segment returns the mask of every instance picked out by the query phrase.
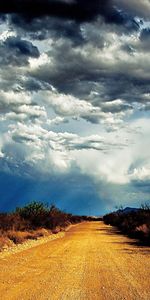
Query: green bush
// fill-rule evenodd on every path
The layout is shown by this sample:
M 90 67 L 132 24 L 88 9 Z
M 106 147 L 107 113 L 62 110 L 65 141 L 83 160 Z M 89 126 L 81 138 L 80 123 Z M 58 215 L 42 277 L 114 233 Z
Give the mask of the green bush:
M 17 207 L 16 212 L 22 219 L 30 221 L 29 222 L 31 227 L 35 228 L 39 227 L 43 227 L 46 219 L 49 213 L 49 210 L 47 205 L 41 202 L 38 202 L 34 201 L 21 208 L 18 208 Z

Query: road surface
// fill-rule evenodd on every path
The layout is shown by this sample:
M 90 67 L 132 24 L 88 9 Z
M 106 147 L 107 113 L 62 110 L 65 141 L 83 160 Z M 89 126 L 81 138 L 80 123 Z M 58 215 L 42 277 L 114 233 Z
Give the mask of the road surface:
M 85 222 L 72 228 L 67 232 L 64 237 L 29 249 L 0 259 L 0 299 L 5 300 L 9 300 L 13 299 L 20 300 L 67 300 L 101 300 L 105 299 L 112 300 L 133 300 L 150 300 L 150 249 L 145 247 L 138 247 L 133 241 L 122 235 L 116 233 L 112 227 L 104 225 L 103 222 Z

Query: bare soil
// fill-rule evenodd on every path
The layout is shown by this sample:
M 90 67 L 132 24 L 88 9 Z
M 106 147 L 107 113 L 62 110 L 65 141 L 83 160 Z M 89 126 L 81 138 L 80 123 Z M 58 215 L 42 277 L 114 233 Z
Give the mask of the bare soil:
M 146 247 L 138 246 L 136 242 L 118 233 L 110 226 L 105 225 L 103 222 L 85 222 L 69 229 L 62 238 L 51 241 L 47 241 L 28 249 L 22 249 L 18 252 L 14 253 L 10 253 L 6 256 L 1 255 L 0 262 L 0 298 L 3 300 L 30 300 L 42 300 L 40 299 L 49 300 L 101 300 L 105 299 L 114 300 L 150 300 L 150 248 Z

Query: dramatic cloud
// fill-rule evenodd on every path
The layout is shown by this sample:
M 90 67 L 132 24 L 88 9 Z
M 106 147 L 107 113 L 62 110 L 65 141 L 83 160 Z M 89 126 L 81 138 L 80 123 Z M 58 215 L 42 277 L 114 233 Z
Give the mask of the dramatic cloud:
M 33 44 L 32 43 L 28 41 L 22 40 L 20 38 L 11 36 L 13 37 L 8 37 L 5 41 L 0 44 L 0 45 L 1 65 L 5 65 L 3 66 L 9 65 L 13 65 L 13 66 L 17 65 L 17 66 L 21 65 L 28 64 L 28 58 L 31 57 L 37 58 L 41 55 L 40 54 L 37 48 L 38 47 L 33 46 Z
M 150 45 L 150 4 L 148 0 L 139 1 L 109 0 L 105 1 L 65 0 L 6 0 L 0 2 L 0 164 L 1 170 L 0 177 L 5 178 L 6 174 L 13 181 L 23 182 L 37 180 L 39 185 L 43 187 L 45 181 L 45 195 L 50 191 L 47 182 L 51 182 L 51 190 L 56 189 L 55 181 L 61 182 L 59 186 L 65 185 L 64 204 L 76 200 L 80 204 L 82 196 L 88 193 L 87 197 L 94 195 L 95 203 L 105 210 L 120 202 L 130 205 L 138 205 L 142 200 L 146 202 L 149 196 L 150 174 L 149 153 L 150 141 L 149 137 L 150 85 L 150 57 L 149 53 Z M 29 198 L 31 190 L 29 183 Z
M 17 13 L 29 18 L 30 19 L 47 15 L 55 16 L 59 17 L 64 18 L 74 19 L 78 21 L 83 21 L 93 19 L 94 17 L 100 13 L 104 13 L 108 4 L 108 1 L 101 1 L 101 2 L 97 0 L 92 3 L 89 1 L 83 1 L 85 0 L 77 1 L 79 0 L 73 1 L 66 1 L 56 0 L 58 1 L 50 0 L 51 1 L 46 0 L 42 1 L 43 0 L 35 0 L 37 1 L 31 0 L 24 0 L 20 2 L 20 0 L 15 0 L 11 1 L 9 0 L 4 1 L 6 2 L 1 3 L 0 7 L 0 11 L 4 13 Z
M 21 38 L 13 37 L 8 37 L 4 44 L 5 45 L 7 49 L 11 49 L 11 50 L 15 49 L 17 51 L 17 55 L 29 56 L 30 57 L 38 58 L 40 55 L 38 50 L 37 47 L 33 46 L 31 42 L 23 40 L 19 39 Z
M 124 9 L 128 11 L 134 15 L 135 16 L 144 17 L 149 19 L 150 13 L 150 1 L 148 0 L 138 0 L 138 2 L 135 0 L 120 0 L 113 0 L 113 3 L 119 7 L 119 8 Z
M 60 17 L 61 18 L 74 20 L 78 22 L 92 21 L 94 19 L 99 15 L 103 16 L 107 22 L 121 24 L 126 22 L 125 14 L 119 12 L 113 5 L 112 1 L 106 0 L 100 0 L 102 1 L 96 0 L 92 2 L 84 0 L 65 1 L 59 0 L 55 1 L 53 0 L 47 1 L 49 0 L 22 0 L 20 3 L 20 0 L 7 0 L 0 4 L 0 11 L 3 13 L 18 14 L 20 15 L 29 21 L 35 18 L 46 16 Z
M 31 120 L 40 119 L 38 118 L 42 117 L 46 118 L 47 115 L 45 110 L 43 106 L 39 106 L 35 103 L 32 103 L 31 100 L 30 96 L 23 93 L 5 92 L 1 92 L 0 95 L 0 112 L 3 116 L 3 120 L 8 120 L 6 119 L 18 121 Z

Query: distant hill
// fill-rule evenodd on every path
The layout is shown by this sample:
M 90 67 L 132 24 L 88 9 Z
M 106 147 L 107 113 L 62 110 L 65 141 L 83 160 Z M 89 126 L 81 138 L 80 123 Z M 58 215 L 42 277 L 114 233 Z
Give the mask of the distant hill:
M 128 213 L 137 211 L 141 208 L 125 207 L 127 208 L 117 210 L 117 212 L 120 212 L 125 214 Z

